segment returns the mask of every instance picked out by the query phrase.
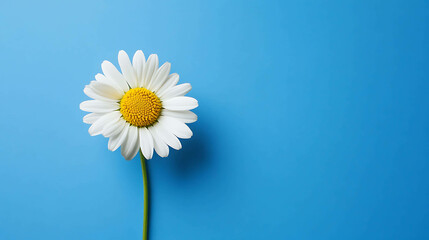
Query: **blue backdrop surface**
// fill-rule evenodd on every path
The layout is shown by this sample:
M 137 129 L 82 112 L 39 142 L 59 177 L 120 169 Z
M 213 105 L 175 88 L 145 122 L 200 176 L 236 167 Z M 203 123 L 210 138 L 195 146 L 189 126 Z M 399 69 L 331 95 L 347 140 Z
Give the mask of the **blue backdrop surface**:
M 141 171 L 139 159 L 125 161 L 118 151 L 112 153 L 107 150 L 107 139 L 100 136 L 90 137 L 82 120 L 85 113 L 79 110 L 79 103 L 87 99 L 82 90 L 101 70 L 101 62 L 108 59 L 117 65 L 117 54 L 122 48 L 130 54 L 141 48 L 146 54 L 157 53 L 162 61 L 172 62 L 172 71 L 180 74 L 182 82 L 189 82 L 194 86 L 189 95 L 199 99 L 198 122 L 190 124 L 195 137 L 183 141 L 183 150 L 173 151 L 167 159 L 156 158 L 148 162 L 152 187 L 150 240 L 212 239 L 429 239 L 429 1 L 297 1 L 266 0 L 210 1 L 22 1 L 0 2 L 0 94 L 1 98 L 0 141 L 0 240 L 41 239 L 87 240 L 104 239 L 141 239 L 143 196 Z

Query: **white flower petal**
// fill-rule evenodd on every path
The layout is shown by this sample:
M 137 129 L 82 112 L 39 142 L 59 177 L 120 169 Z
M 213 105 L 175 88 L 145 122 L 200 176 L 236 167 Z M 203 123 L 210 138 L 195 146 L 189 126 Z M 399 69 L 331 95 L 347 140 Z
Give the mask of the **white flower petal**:
M 108 99 L 115 100 L 119 100 L 122 98 L 123 94 L 123 92 L 118 90 L 112 86 L 108 84 L 103 83 L 96 81 L 92 81 L 89 86 L 93 91 L 95 93 L 98 95 Z
M 174 111 L 166 109 L 163 109 L 161 115 L 163 116 L 167 116 L 172 117 L 184 122 L 185 123 L 192 123 L 198 120 L 196 119 L 198 118 L 196 114 L 190 111 Z
M 114 87 L 117 91 L 122 92 L 123 92 L 123 91 L 119 85 L 114 81 L 108 78 L 102 74 L 101 75 L 100 73 L 95 76 L 96 81 L 109 85 L 112 87 Z
M 156 92 L 165 82 L 166 81 L 169 74 L 170 73 L 171 65 L 169 62 L 166 62 L 157 70 L 149 84 L 148 87 L 149 90 Z
M 116 68 L 111 62 L 107 61 L 103 61 L 102 66 L 101 64 L 102 70 L 103 72 L 106 77 L 117 84 L 121 89 L 121 90 L 125 92 L 129 90 L 129 87 L 124 77 L 123 76 Z
M 191 138 L 193 134 L 191 130 L 186 124 L 179 120 L 171 117 L 163 116 L 159 118 L 159 124 L 165 129 L 173 134 L 179 138 L 187 139 Z
M 115 83 L 111 81 L 108 78 L 102 74 L 99 73 L 95 75 L 96 82 L 97 81 L 104 83 L 109 84 Z
M 180 142 L 177 137 L 166 129 L 160 124 L 159 123 L 152 126 L 153 131 L 157 132 L 156 133 L 162 140 L 164 142 L 170 146 L 174 149 L 178 150 L 182 148 L 182 146 Z
M 165 109 L 174 110 L 190 110 L 195 108 L 198 107 L 198 101 L 195 99 L 190 97 L 184 96 L 178 96 L 180 97 L 176 97 L 168 99 L 164 101 L 162 101 L 162 104 Z
M 144 53 L 140 50 L 139 50 L 134 54 L 133 61 L 133 66 L 135 70 L 137 79 L 138 86 L 141 87 L 142 85 L 142 76 L 145 63 L 146 60 L 145 59 Z
M 131 88 L 135 88 L 138 86 L 137 83 L 137 79 L 136 74 L 132 65 L 130 61 L 129 57 L 125 51 L 121 50 L 118 55 L 118 62 L 120 66 L 122 73 L 122 74 L 128 83 Z
M 102 116 L 105 114 L 103 113 L 90 113 L 86 115 L 83 118 L 83 122 L 88 124 L 92 124 Z
M 138 131 L 137 127 L 134 126 L 130 126 L 130 128 L 128 134 L 121 147 L 121 153 L 126 160 L 130 160 L 133 158 L 134 158 L 137 153 L 139 148 L 138 145 Z
M 103 131 L 104 126 L 108 123 L 111 122 L 115 121 L 120 118 L 121 114 L 120 115 L 119 111 L 115 111 L 106 114 L 101 117 L 96 121 L 92 124 L 88 131 L 91 136 L 95 136 L 101 134 Z
M 127 124 L 125 126 L 119 134 L 112 136 L 109 140 L 108 144 L 108 148 L 110 151 L 114 151 L 120 147 L 124 141 L 128 134 L 128 133 L 130 126 L 131 125 Z
M 91 88 L 90 85 L 86 85 L 84 89 L 84 93 L 89 97 L 94 99 L 108 102 L 115 102 L 115 100 L 101 96 L 94 91 L 95 90 Z
M 156 90 L 157 95 L 160 96 L 167 90 L 177 84 L 179 80 L 179 75 L 176 73 L 172 73 L 174 74 L 170 74 L 165 82 L 157 92 Z
M 87 100 L 89 101 L 85 101 L 80 104 L 80 109 L 84 111 L 90 112 L 101 113 L 105 113 L 117 110 L 119 109 L 119 104 L 115 102 L 109 102 L 97 100 Z
M 147 87 L 149 84 L 151 80 L 153 75 L 158 68 L 159 60 L 158 61 L 158 56 L 155 54 L 151 54 L 148 59 L 143 70 L 143 82 L 142 87 Z
M 110 137 L 119 134 L 125 126 L 127 124 L 129 125 L 124 119 L 120 118 L 115 121 L 110 122 L 105 125 L 102 132 L 103 136 L 108 137 Z
M 169 99 L 174 97 L 183 96 L 187 94 L 192 88 L 191 84 L 187 83 L 182 84 L 178 85 L 177 85 L 170 88 L 166 90 L 164 94 L 158 96 L 162 99 Z
M 130 154 L 131 155 L 130 159 L 133 159 L 138 153 L 140 148 L 139 147 L 139 142 L 138 139 L 135 143 L 135 144 L 132 148 L 132 150 Z
M 148 129 L 146 127 L 142 127 L 138 129 L 140 130 L 139 131 L 140 147 L 143 154 L 146 159 L 151 159 L 153 155 L 153 152 L 154 144 L 152 136 Z
M 148 128 L 153 138 L 154 146 L 154 148 L 157 154 L 161 157 L 167 157 L 169 153 L 169 149 L 168 146 L 160 137 L 156 132 L 152 126 Z

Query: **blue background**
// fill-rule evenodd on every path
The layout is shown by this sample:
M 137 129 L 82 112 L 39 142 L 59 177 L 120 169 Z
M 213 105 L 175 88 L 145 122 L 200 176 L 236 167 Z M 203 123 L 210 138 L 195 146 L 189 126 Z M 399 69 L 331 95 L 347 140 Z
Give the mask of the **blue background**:
M 81 239 L 141 239 L 143 196 L 140 160 L 125 161 L 118 152 L 107 151 L 107 138 L 89 136 L 79 103 L 87 99 L 82 90 L 101 69 L 101 62 L 106 59 L 117 64 L 117 54 L 122 48 L 132 55 L 136 50 L 159 54 L 161 62 L 171 61 L 173 71 L 180 74 L 182 82 L 190 82 L 194 87 L 189 95 L 199 99 L 198 122 L 190 125 L 195 134 L 192 139 L 183 141 L 183 150 L 173 152 L 167 159 L 156 158 L 148 162 L 152 189 L 150 240 L 187 239 L 429 239 L 429 3 L 425 1 L 224 1 L 1 1 L 0 6 L 0 82 L 1 109 L 0 130 L 0 239 Z

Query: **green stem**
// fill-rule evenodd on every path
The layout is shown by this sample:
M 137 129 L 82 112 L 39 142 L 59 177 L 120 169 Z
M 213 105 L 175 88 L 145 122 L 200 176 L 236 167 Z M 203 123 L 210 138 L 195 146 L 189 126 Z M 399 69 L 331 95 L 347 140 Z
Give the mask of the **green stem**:
M 140 150 L 140 154 L 142 169 L 143 178 L 144 192 L 144 209 L 143 228 L 143 240 L 147 240 L 148 238 L 148 222 L 149 202 L 149 196 L 148 177 L 146 165 L 146 160 L 143 155 L 141 151 Z

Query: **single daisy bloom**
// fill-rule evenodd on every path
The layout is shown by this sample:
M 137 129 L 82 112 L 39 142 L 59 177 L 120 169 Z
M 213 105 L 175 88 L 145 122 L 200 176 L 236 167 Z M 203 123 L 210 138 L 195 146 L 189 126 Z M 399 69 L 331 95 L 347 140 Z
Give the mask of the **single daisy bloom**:
M 177 85 L 180 76 L 175 73 L 170 74 L 171 63 L 167 62 L 160 67 L 157 54 L 149 55 L 147 62 L 143 53 L 140 49 L 135 54 L 131 62 L 125 50 L 118 53 L 118 60 L 121 72 L 109 61 L 104 61 L 101 66 L 103 74 L 97 74 L 94 81 L 84 87 L 84 93 L 93 100 L 84 101 L 80 105 L 80 109 L 90 113 L 83 117 L 83 122 L 91 125 L 88 132 L 92 136 L 101 134 L 109 139 L 108 144 L 108 149 L 114 151 L 120 147 L 123 158 L 130 160 L 135 157 L 139 150 L 147 160 L 153 158 L 153 149 L 160 157 L 167 157 L 169 153 L 169 146 L 177 150 L 182 148 L 179 138 L 186 139 L 192 137 L 192 132 L 186 124 L 197 121 L 197 115 L 190 111 L 198 106 L 197 100 L 191 97 L 185 96 L 191 89 L 191 85 L 187 83 Z

